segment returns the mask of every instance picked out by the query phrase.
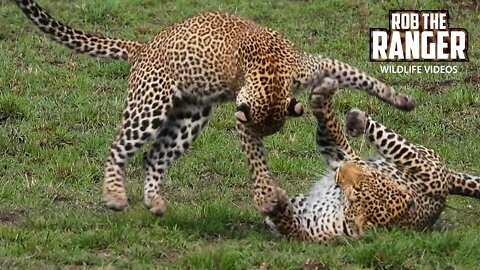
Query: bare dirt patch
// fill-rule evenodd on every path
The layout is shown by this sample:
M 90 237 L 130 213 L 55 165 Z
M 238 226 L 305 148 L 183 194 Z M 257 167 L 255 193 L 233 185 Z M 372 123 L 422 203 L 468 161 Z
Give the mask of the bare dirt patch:
M 442 93 L 455 85 L 455 81 L 451 80 L 444 80 L 446 81 L 432 82 L 422 83 L 417 86 L 419 87 L 425 91 L 426 91 L 433 94 L 442 94 Z
M 471 74 L 467 77 L 466 77 L 464 81 L 468 83 L 479 84 L 480 84 L 480 74 Z
M 452 8 L 459 9 L 463 9 L 473 11 L 480 11 L 480 1 L 476 0 L 466 0 L 460 1 L 456 0 L 458 1 L 451 1 L 450 5 Z
M 1 211 L 0 209 L 0 224 L 12 224 L 16 223 L 22 219 L 23 212 L 19 211 L 18 212 L 10 211 Z

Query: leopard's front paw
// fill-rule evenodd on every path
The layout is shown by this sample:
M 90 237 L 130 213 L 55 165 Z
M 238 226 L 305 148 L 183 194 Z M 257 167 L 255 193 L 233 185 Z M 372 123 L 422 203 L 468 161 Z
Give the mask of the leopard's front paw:
M 111 185 L 112 186 L 106 185 L 105 184 L 103 191 L 103 195 L 102 195 L 105 205 L 110 209 L 117 211 L 122 211 L 127 207 L 128 203 L 128 201 L 126 193 L 124 188 Z
M 268 216 L 272 213 L 276 211 L 275 210 L 278 204 L 278 196 L 277 191 L 275 186 L 260 186 L 255 189 L 254 194 L 254 203 L 257 210 L 263 215 Z
M 158 194 L 150 195 L 152 194 L 147 194 L 145 197 L 145 204 L 146 206 L 149 210 L 151 214 L 155 215 L 160 217 L 164 215 L 166 211 L 166 206 L 167 204 L 164 198 Z
M 269 187 L 258 188 L 255 192 L 254 202 L 257 209 L 262 215 L 269 216 L 273 217 L 286 211 L 288 207 L 292 208 L 290 200 L 286 191 L 278 187 L 274 186 L 267 186 Z M 293 208 L 289 210 L 293 210 Z
M 404 111 L 411 111 L 416 107 L 416 103 L 413 97 L 411 96 L 400 94 L 399 94 L 395 96 L 393 105 L 397 108 Z
M 367 121 L 367 117 L 366 113 L 356 108 L 352 108 L 346 115 L 346 119 L 345 122 L 346 130 L 349 135 L 353 137 L 357 137 L 364 133 L 365 131 Z
M 314 98 L 316 94 L 317 95 L 330 95 L 334 93 L 337 90 L 338 86 L 338 82 L 337 80 L 326 77 L 318 84 L 314 86 L 311 92 L 312 98 Z

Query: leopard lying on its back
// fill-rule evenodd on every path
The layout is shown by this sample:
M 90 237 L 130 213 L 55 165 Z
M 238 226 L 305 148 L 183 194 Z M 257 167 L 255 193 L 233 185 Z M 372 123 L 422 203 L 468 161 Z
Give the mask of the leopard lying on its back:
M 363 134 L 376 148 L 381 157 L 363 160 L 353 151 L 343 133 L 341 125 L 337 122 L 332 105 L 334 92 L 337 87 L 336 81 L 327 78 L 312 90 L 311 101 L 312 111 L 317 120 L 317 145 L 329 164 L 330 172 L 317 182 L 308 196 L 298 195 L 289 199 L 285 191 L 279 188 L 275 190 L 279 198 L 275 211 L 269 214 L 266 222 L 281 233 L 295 239 L 322 242 L 341 236 L 354 236 L 361 235 L 364 228 L 383 226 L 387 227 L 396 226 L 420 230 L 430 227 L 438 218 L 445 206 L 447 195 L 452 194 L 480 198 L 480 178 L 450 170 L 443 161 L 433 150 L 408 142 L 400 135 L 378 123 L 361 110 L 354 109 L 346 114 L 346 131 L 355 137 Z
M 115 39 L 90 34 L 68 27 L 54 19 L 32 0 L 15 0 L 27 17 L 52 39 L 81 53 L 96 57 L 127 60 L 132 63 L 129 79 L 127 103 L 122 115 L 121 126 L 116 139 L 109 151 L 106 162 L 103 195 L 107 206 L 116 210 L 122 210 L 128 205 L 124 177 L 125 168 L 130 158 L 151 139 L 155 141 L 152 150 L 144 155 L 144 169 L 145 175 L 144 196 L 145 204 L 153 214 L 162 215 L 166 209 L 166 204 L 161 192 L 161 182 L 168 167 L 190 146 L 209 119 L 212 105 L 222 102 L 236 101 L 237 129 L 250 166 L 252 178 L 255 182 L 254 191 L 254 201 L 259 211 L 266 214 L 274 210 L 277 200 L 276 193 L 272 193 L 275 183 L 268 169 L 262 142 L 262 138 L 279 130 L 289 116 L 300 116 L 303 111 L 302 105 L 293 98 L 301 89 L 317 85 L 323 78 L 330 77 L 336 79 L 341 86 L 363 90 L 403 110 L 412 110 L 415 104 L 410 97 L 398 94 L 391 88 L 357 69 L 339 61 L 305 53 L 297 48 L 277 32 L 258 25 L 250 20 L 230 14 L 216 13 L 206 13 L 178 22 L 162 31 L 145 43 Z

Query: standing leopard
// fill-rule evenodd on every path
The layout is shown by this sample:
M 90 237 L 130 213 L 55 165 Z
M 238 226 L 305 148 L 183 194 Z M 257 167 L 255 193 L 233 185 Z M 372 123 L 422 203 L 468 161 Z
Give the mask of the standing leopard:
M 360 236 L 367 227 L 398 227 L 422 230 L 433 225 L 444 209 L 448 195 L 452 194 L 480 198 L 480 177 L 454 171 L 448 168 L 440 156 L 431 149 L 409 142 L 400 135 L 377 122 L 365 113 L 357 109 L 350 110 L 346 116 L 346 130 L 353 138 L 363 134 L 369 142 L 373 144 L 381 157 L 362 159 L 351 148 L 335 115 L 333 107 L 333 95 L 339 83 L 326 77 L 322 83 L 313 88 L 311 95 L 311 109 L 317 120 L 317 128 L 316 141 L 320 151 L 326 159 L 329 166 L 329 172 L 315 184 L 308 196 L 299 195 L 289 198 L 284 190 L 276 188 L 274 192 L 278 195 L 278 202 L 274 211 L 268 214 L 267 223 L 281 233 L 295 239 L 325 243 L 329 240 L 342 236 Z
M 376 79 L 340 61 L 306 53 L 300 50 L 277 32 L 258 25 L 250 20 L 230 14 L 218 13 L 204 13 L 176 23 L 166 28 L 145 43 L 105 37 L 73 29 L 56 20 L 42 9 L 34 0 L 16 0 L 17 4 L 32 22 L 50 38 L 80 53 L 95 57 L 126 60 L 132 64 L 128 81 L 128 96 L 117 137 L 108 152 L 105 168 L 103 198 L 109 208 L 122 211 L 127 205 L 124 175 L 128 160 L 150 140 L 155 140 L 152 149 L 144 155 L 144 201 L 150 212 L 156 215 L 163 215 L 167 205 L 161 194 L 161 182 L 167 168 L 188 149 L 210 117 L 212 105 L 236 100 L 237 109 L 235 113 L 237 130 L 250 167 L 250 173 L 254 183 L 254 204 L 261 213 L 266 214 L 272 211 L 277 202 L 277 195 L 274 191 L 275 182 L 268 169 L 262 139 L 279 130 L 289 116 L 300 116 L 303 112 L 303 106 L 292 97 L 302 89 L 317 85 L 325 78 L 335 78 L 340 86 L 362 90 L 407 112 L 416 106 L 411 97 L 399 94 Z

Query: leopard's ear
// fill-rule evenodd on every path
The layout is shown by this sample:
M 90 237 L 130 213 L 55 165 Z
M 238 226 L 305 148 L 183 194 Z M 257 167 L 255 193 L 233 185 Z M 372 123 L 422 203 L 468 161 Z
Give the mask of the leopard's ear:
M 246 122 L 250 121 L 250 108 L 247 104 L 243 103 L 238 106 L 236 111 L 235 114 L 234 113 L 236 119 L 242 123 L 246 123 Z
M 302 103 L 297 101 L 295 98 L 293 98 L 288 102 L 287 109 L 287 116 L 298 117 L 302 115 L 303 115 L 304 111 Z

